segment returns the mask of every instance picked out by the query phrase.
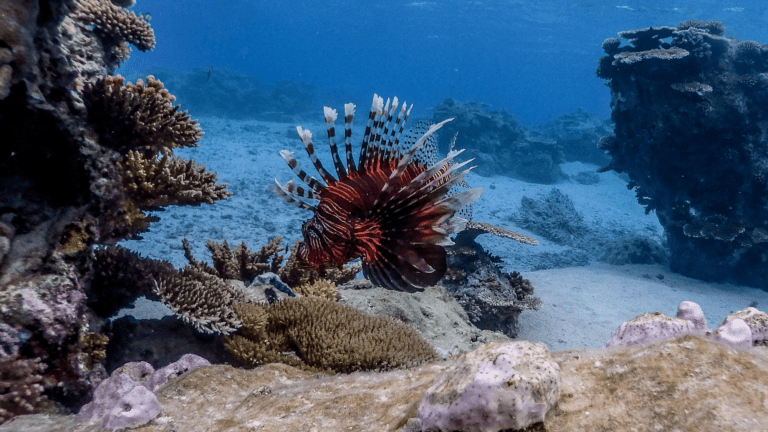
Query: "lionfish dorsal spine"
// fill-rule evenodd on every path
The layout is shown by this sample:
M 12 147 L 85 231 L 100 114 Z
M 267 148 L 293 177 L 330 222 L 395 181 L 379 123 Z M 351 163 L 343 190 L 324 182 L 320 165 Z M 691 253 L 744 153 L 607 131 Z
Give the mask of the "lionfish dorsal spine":
M 350 174 L 355 172 L 355 163 L 353 154 L 351 141 L 352 129 L 356 105 L 351 103 L 344 104 L 345 111 L 345 115 L 344 119 L 345 123 L 345 147 L 347 166 L 347 172 Z
M 297 130 L 299 134 L 300 138 L 304 145 L 308 155 L 311 161 L 321 177 L 328 186 L 337 180 L 327 171 L 326 171 L 321 162 L 317 157 L 312 139 L 312 133 L 308 129 L 304 129 L 300 126 L 297 126 Z
M 406 110 L 407 102 L 404 102 L 397 117 L 395 127 L 393 131 L 392 143 L 389 152 L 388 158 L 392 159 L 399 156 L 399 148 L 400 138 L 403 132 L 412 108 L 413 104 Z M 399 124 L 399 130 L 397 127 Z M 395 133 L 396 128 L 397 132 Z
M 382 119 L 386 116 L 386 121 L 379 127 L 380 134 L 378 134 L 374 142 L 376 145 L 376 154 L 375 159 L 378 166 L 383 162 L 389 153 L 388 148 L 390 144 L 390 128 L 395 113 L 399 104 L 398 98 L 394 97 L 390 106 L 388 99 L 384 109 Z M 394 126 L 392 129 L 392 134 L 394 134 Z
M 383 98 L 374 93 L 372 104 L 362 142 L 360 152 L 358 163 L 358 171 L 363 171 L 366 163 L 368 152 L 368 147 L 375 119 L 381 113 L 383 106 Z
M 336 110 L 329 107 L 324 107 L 324 114 L 329 144 L 334 165 L 337 174 L 340 180 L 347 177 L 347 173 L 341 160 L 339 154 L 335 135 L 335 122 L 338 115 Z
M 444 124 L 454 119 L 451 118 L 430 126 L 429 130 L 420 138 L 417 141 L 400 160 L 397 166 L 390 175 L 388 179 L 382 187 L 381 191 L 384 192 L 389 188 L 394 179 L 398 178 L 408 167 L 412 163 L 414 154 L 423 146 L 429 136 L 441 128 Z

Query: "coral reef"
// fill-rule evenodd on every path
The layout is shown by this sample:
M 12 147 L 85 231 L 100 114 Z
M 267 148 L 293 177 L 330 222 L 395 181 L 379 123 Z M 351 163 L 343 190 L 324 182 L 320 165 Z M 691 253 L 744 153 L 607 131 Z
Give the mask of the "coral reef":
M 234 307 L 243 324 L 243 328 L 225 342 L 228 351 L 244 365 L 255 366 L 276 362 L 317 370 L 331 370 L 344 373 L 362 370 L 383 370 L 394 368 L 412 366 L 438 358 L 433 349 L 414 329 L 388 317 L 368 315 L 354 308 L 317 297 L 288 298 L 268 306 L 252 304 L 239 304 Z
M 191 266 L 224 279 L 234 279 L 249 283 L 257 276 L 269 272 L 274 273 L 278 272 L 284 257 L 281 253 L 286 249 L 280 245 L 282 238 L 278 236 L 272 239 L 257 252 L 250 252 L 244 241 L 232 251 L 226 240 L 219 244 L 210 240 L 205 244 L 212 254 L 213 268 L 204 263 L 197 261 L 192 254 L 190 246 L 186 239 L 182 240 L 185 256 Z
M 448 270 L 441 283 L 456 299 L 465 311 L 473 324 L 482 329 L 498 331 L 512 338 L 517 336 L 518 317 L 524 309 L 539 309 L 541 300 L 533 296 L 534 288 L 529 281 L 523 278 L 518 272 L 504 273 L 499 265 L 500 259 L 486 252 L 475 240 L 478 235 L 489 234 L 517 241 L 524 244 L 537 245 L 538 240 L 494 225 L 472 221 L 467 224 L 467 229 L 457 234 L 453 246 L 448 246 Z
M 172 105 L 176 98 L 164 87 L 163 83 L 150 75 L 146 79 L 146 84 L 140 79 L 133 83 L 125 83 L 122 75 L 101 77 L 91 83 L 86 83 L 82 90 L 83 101 L 88 111 L 88 119 L 98 134 L 102 143 L 117 150 L 140 149 L 156 153 L 161 150 L 165 153 L 174 148 L 181 147 L 196 147 L 203 134 L 196 120 L 192 120 L 186 111 L 179 112 L 180 105 Z
M 466 148 L 468 157 L 474 157 L 477 161 L 476 172 L 487 175 L 507 175 L 535 183 L 552 184 L 565 177 L 558 165 L 564 161 L 562 148 L 554 139 L 531 133 L 520 127 L 506 110 L 489 111 L 487 106 L 472 102 L 465 103 L 449 98 L 433 108 L 433 121 L 438 122 L 450 117 L 455 119 L 444 125 L 438 138 L 442 149 L 447 150 L 450 145 L 448 139 L 456 139 L 462 148 Z
M 42 2 L 0 2 L 0 129 L 5 134 L 0 142 L 0 258 L 0 313 L 3 351 L 20 356 L 20 361 L 38 358 L 45 367 L 40 373 L 46 396 L 66 408 L 79 408 L 106 373 L 103 365 L 108 326 L 105 316 L 132 300 L 124 284 L 113 293 L 100 292 L 114 282 L 131 283 L 129 274 L 104 269 L 125 257 L 129 268 L 162 272 L 162 265 L 137 265 L 136 260 L 116 252 L 101 265 L 93 263 L 107 256 L 93 250 L 139 234 L 158 218 L 145 216 L 142 211 L 152 206 L 208 202 L 226 197 L 226 192 L 198 167 L 182 163 L 169 155 L 173 147 L 193 145 L 202 136 L 198 125 L 172 104 L 174 98 L 155 80 L 124 86 L 120 78 L 107 77 L 129 53 L 128 42 L 143 50 L 154 47 L 154 35 L 146 20 L 109 3 L 89 0 L 77 4 L 70 0 L 46 0 Z M 161 181 L 163 196 L 151 197 L 151 190 L 159 185 L 140 184 L 139 178 L 127 179 L 128 172 L 120 167 L 129 159 L 129 150 L 136 152 L 163 150 L 168 156 L 165 168 L 179 167 L 175 177 L 153 177 L 147 181 Z M 144 194 L 137 198 L 126 190 L 133 185 Z M 137 283 L 135 297 L 147 289 L 146 283 Z M 194 177 L 191 182 L 178 182 L 182 173 Z M 120 136 L 109 134 L 119 126 Z
M 183 320 L 195 326 L 197 330 L 206 333 L 213 333 L 230 334 L 240 327 L 241 323 L 237 315 L 232 308 L 233 304 L 247 301 L 245 292 L 234 287 L 218 277 L 192 266 L 188 266 L 176 274 L 167 275 L 155 283 L 155 294 L 178 316 Z
M 123 41 L 133 44 L 141 51 L 146 51 L 154 49 L 156 42 L 154 32 L 147 21 L 143 18 L 114 4 L 107 0 L 78 0 L 77 11 L 73 14 L 73 18 L 86 24 L 94 26 L 101 34 L 102 39 L 107 39 L 114 44 Z
M 671 269 L 687 276 L 705 280 L 729 281 L 759 287 L 768 287 L 768 148 L 765 144 L 765 132 L 768 128 L 768 112 L 762 102 L 768 93 L 768 58 L 762 46 L 755 41 L 739 41 L 723 36 L 725 29 L 721 22 L 690 20 L 673 27 L 655 27 L 619 33 L 619 37 L 630 40 L 630 45 L 616 48 L 610 43 L 608 55 L 599 60 L 597 75 L 606 80 L 612 95 L 612 118 L 615 124 L 614 135 L 597 144 L 613 158 L 601 171 L 613 170 L 628 173 L 639 202 L 649 211 L 655 211 L 667 234 Z

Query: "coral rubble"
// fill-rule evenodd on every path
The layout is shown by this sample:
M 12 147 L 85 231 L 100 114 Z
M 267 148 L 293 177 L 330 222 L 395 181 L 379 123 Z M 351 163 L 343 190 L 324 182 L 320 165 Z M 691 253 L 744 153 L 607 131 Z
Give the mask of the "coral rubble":
M 764 143 L 768 124 L 768 110 L 763 102 L 768 94 L 768 49 L 755 41 L 741 41 L 723 36 L 725 29 L 721 22 L 690 20 L 673 27 L 654 27 L 618 33 L 620 37 L 629 40 L 629 45 L 617 46 L 613 38 L 603 44 L 608 55 L 599 60 L 597 75 L 606 80 L 612 95 L 612 118 L 615 124 L 614 135 L 601 139 L 598 145 L 613 158 L 601 171 L 613 170 L 628 173 L 638 199 L 648 212 L 655 211 L 667 235 L 672 270 L 694 278 L 733 282 L 759 287 L 768 287 L 768 146 Z

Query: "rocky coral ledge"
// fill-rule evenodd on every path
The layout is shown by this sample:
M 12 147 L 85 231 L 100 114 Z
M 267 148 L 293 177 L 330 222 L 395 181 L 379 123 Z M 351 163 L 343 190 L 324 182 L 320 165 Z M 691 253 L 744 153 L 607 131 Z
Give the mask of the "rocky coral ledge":
M 751 308 L 729 316 L 715 332 L 707 329 L 704 317 L 695 303 L 682 302 L 676 319 L 659 314 L 644 314 L 622 325 L 604 349 L 548 352 L 544 345 L 525 341 L 493 342 L 444 362 L 434 362 L 410 369 L 330 375 L 306 372 L 281 363 L 246 370 L 224 365 L 202 365 L 189 356 L 167 370 L 143 373 L 141 388 L 153 391 L 161 410 L 132 431 L 385 431 L 416 432 L 426 430 L 497 431 L 503 430 L 554 431 L 644 431 L 649 430 L 756 431 L 768 423 L 768 354 L 764 331 L 768 323 L 768 315 Z M 74 415 L 22 415 L 1 426 L 0 431 L 97 431 L 106 424 L 102 422 L 79 423 Z M 734 328 L 744 330 L 739 338 L 728 332 Z M 157 374 L 162 382 L 148 385 Z M 743 342 L 748 338 L 754 341 L 753 347 Z

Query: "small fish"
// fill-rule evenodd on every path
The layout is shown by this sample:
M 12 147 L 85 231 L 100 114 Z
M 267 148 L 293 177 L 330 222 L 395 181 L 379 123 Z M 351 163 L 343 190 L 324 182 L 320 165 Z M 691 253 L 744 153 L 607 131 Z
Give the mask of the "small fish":
M 418 128 L 401 143 L 400 138 L 412 108 L 404 103 L 398 112 L 398 98 L 384 102 L 378 95 L 374 95 L 357 163 L 353 158 L 351 138 L 355 104 L 345 104 L 345 133 L 346 167 L 339 155 L 334 123 L 338 115 L 335 109 L 323 107 L 331 154 L 338 179 L 326 171 L 315 153 L 311 132 L 298 126 L 297 131 L 321 180 L 316 179 L 300 169 L 293 153 L 287 150 L 280 151 L 280 155 L 307 187 L 297 186 L 292 179 L 282 186 L 275 178 L 274 192 L 291 204 L 315 212 L 302 226 L 304 241 L 299 244 L 297 254 L 301 261 L 321 272 L 329 266 L 339 267 L 354 259 L 361 258 L 365 276 L 375 284 L 391 290 L 415 292 L 439 282 L 447 268 L 445 247 L 454 244 L 448 236 L 464 229 L 468 221 L 455 215 L 458 210 L 468 205 L 480 196 L 483 190 L 478 188 L 450 194 L 452 186 L 460 185 L 471 168 L 460 171 L 469 161 L 454 164 L 453 159 L 462 151 L 451 151 L 447 157 L 434 163 L 426 161 L 436 148 L 434 133 L 450 119 L 431 126 L 422 134 Z M 299 198 L 318 200 L 314 206 Z
M 152 17 L 150 13 L 144 13 L 142 16 L 142 18 L 145 20 L 143 21 L 150 22 L 152 18 Z
M 210 65 L 207 73 L 207 77 L 206 81 L 208 81 L 210 79 L 212 71 L 212 65 Z

